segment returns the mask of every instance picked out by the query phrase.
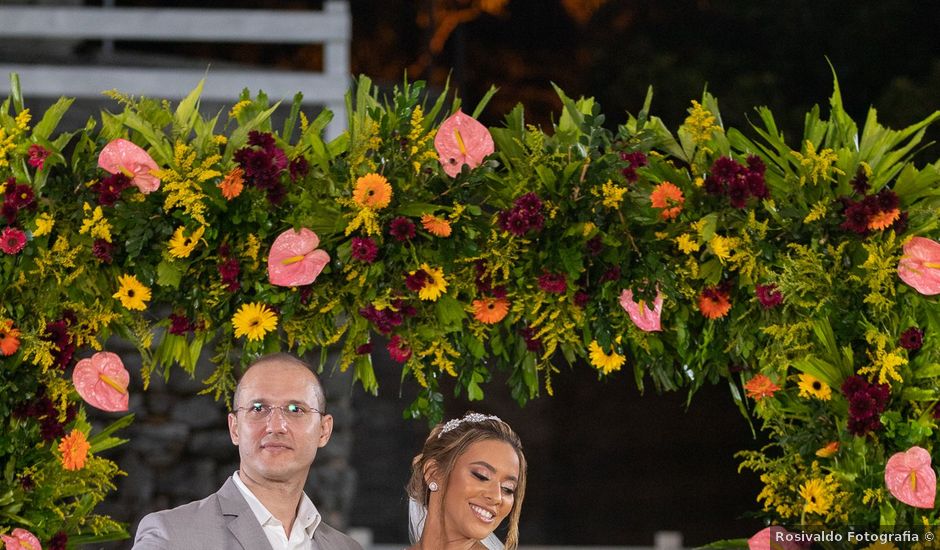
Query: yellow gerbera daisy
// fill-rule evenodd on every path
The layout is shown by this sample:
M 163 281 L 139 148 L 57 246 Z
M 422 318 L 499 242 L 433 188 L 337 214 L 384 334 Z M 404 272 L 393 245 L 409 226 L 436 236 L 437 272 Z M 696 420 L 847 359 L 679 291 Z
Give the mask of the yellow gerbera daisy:
M 816 378 L 808 374 L 804 373 L 799 376 L 799 381 L 798 385 L 800 390 L 799 393 L 800 397 L 809 398 L 814 398 L 822 400 L 831 400 L 831 389 L 829 385 Z
M 242 305 L 232 318 L 232 323 L 235 330 L 235 336 L 238 337 L 246 336 L 249 341 L 260 340 L 269 332 L 273 330 L 277 327 L 277 315 L 263 303 L 256 302 Z
M 140 283 L 134 275 L 121 275 L 119 278 L 120 287 L 113 297 L 119 299 L 124 307 L 133 310 L 145 310 L 147 301 L 151 300 L 151 292 L 149 288 Z
M 609 354 L 604 351 L 595 339 L 589 345 L 590 363 L 604 374 L 608 374 L 614 371 L 619 371 L 625 362 L 625 356 L 612 351 Z
M 176 258 L 186 258 L 191 254 L 201 238 L 205 230 L 203 226 L 198 227 L 188 238 L 185 234 L 185 227 L 180 226 L 174 233 L 169 242 L 169 251 L 170 255 Z
M 822 515 L 826 515 L 829 511 L 832 501 L 832 495 L 822 479 L 811 479 L 800 486 L 800 494 L 804 500 L 804 512 Z
M 423 300 L 436 301 L 442 294 L 446 292 L 447 284 L 442 268 L 432 268 L 426 263 L 421 265 L 421 269 L 430 276 L 426 283 L 419 291 L 419 298 Z
M 371 208 L 377 210 L 387 207 L 390 203 L 393 193 L 392 187 L 384 176 L 376 173 L 371 173 L 357 179 L 353 193 L 353 199 L 359 206 Z

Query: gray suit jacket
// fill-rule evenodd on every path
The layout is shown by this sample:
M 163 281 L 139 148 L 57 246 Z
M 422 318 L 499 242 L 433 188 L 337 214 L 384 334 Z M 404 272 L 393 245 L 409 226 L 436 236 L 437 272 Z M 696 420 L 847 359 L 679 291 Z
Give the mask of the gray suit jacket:
M 202 500 L 193 502 L 173 509 L 148 514 L 139 522 L 133 550 L 272 550 L 270 545 L 255 515 L 231 478 L 229 478 L 219 491 Z M 319 550 L 362 550 L 361 546 L 352 539 L 329 526 L 321 522 L 313 536 Z

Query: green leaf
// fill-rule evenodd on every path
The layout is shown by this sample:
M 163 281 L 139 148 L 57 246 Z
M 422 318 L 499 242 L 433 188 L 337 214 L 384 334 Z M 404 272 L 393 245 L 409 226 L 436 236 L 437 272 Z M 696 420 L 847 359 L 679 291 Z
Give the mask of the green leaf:
M 201 79 L 197 85 L 178 105 L 174 115 L 174 127 L 180 137 L 187 138 L 193 127 L 193 118 L 199 116 L 198 109 L 199 100 L 204 87 L 205 79 Z
M 178 288 L 182 278 L 182 271 L 176 263 L 164 260 L 157 265 L 157 284 L 164 287 L 173 288 Z
M 44 112 L 42 119 L 35 126 L 32 133 L 33 139 L 47 140 L 57 126 L 63 116 L 75 100 L 71 98 L 60 98 Z
M 498 88 L 492 85 L 491 85 L 487 92 L 486 92 L 472 112 L 471 117 L 478 118 L 488 103 L 498 90 Z
M 444 327 L 451 328 L 459 328 L 466 315 L 462 304 L 454 298 L 447 294 L 443 294 L 435 303 L 435 309 L 437 318 Z

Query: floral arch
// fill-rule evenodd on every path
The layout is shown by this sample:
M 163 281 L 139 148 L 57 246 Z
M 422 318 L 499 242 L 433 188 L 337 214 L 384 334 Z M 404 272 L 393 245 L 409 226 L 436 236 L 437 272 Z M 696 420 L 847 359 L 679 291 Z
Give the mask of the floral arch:
M 475 120 L 490 96 L 468 112 L 446 94 L 429 100 L 421 83 L 404 83 L 385 97 L 363 76 L 348 96 L 348 131 L 329 144 L 320 137 L 331 113 L 309 120 L 295 100 L 282 128 L 273 128 L 268 97 L 244 93 L 228 113 L 204 115 L 199 108 L 200 87 L 178 104 L 108 92 L 118 109 L 91 119 L 80 132 L 55 131 L 71 100 L 62 99 L 42 114 L 28 112 L 14 75 L 11 95 L 0 108 L 0 403 L 5 425 L 0 436 L 0 533 L 9 541 L 35 539 L 51 547 L 123 536 L 122 526 L 92 511 L 112 488 L 119 466 L 98 453 L 121 442 L 116 431 L 132 421 L 126 415 L 94 434 L 84 414 L 87 406 L 118 412 L 127 408 L 127 370 L 104 345 L 115 334 L 137 344 L 145 381 L 177 369 L 192 374 L 202 349 L 211 344 L 215 369 L 204 391 L 219 400 L 232 391 L 237 370 L 254 355 L 271 350 L 340 350 L 337 368 L 351 370 L 364 391 L 377 391 L 370 354 L 387 352 L 422 391 L 405 415 L 435 419 L 441 415 L 440 380 L 453 376 L 459 391 L 478 401 L 495 370 L 505 371 L 518 403 L 552 392 L 558 358 L 588 364 L 601 377 L 632 375 L 638 385 L 690 390 L 724 380 L 745 417 L 757 419 L 772 438 L 768 449 L 741 453 L 742 465 L 761 474 L 760 507 L 773 523 L 930 524 L 937 518 L 931 454 L 937 444 L 940 294 L 940 162 L 914 166 L 925 129 L 940 113 L 901 131 L 881 127 L 872 108 L 861 127 L 845 113 L 837 84 L 825 119 L 817 107 L 807 114 L 802 137 L 786 140 L 765 107 L 749 129 L 725 128 L 715 98 L 706 92 L 674 133 L 650 112 L 650 100 L 620 128 L 606 130 L 599 104 L 559 94 L 564 108 L 550 130 L 527 125 L 522 105 L 508 113 L 502 126 L 488 129 Z M 372 334 L 385 336 L 386 350 L 373 350 Z

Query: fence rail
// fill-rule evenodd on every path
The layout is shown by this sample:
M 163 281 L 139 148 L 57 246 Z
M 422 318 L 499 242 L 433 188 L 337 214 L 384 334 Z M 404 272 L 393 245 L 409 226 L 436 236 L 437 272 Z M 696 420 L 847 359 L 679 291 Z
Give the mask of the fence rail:
M 102 40 L 108 53 L 114 40 L 131 40 L 143 42 L 202 42 L 252 44 L 265 43 L 292 44 L 321 44 L 323 51 L 323 71 L 287 71 L 266 69 L 253 66 L 194 67 L 194 60 L 175 58 L 178 63 L 170 66 L 145 67 L 116 62 L 114 55 L 103 55 L 97 64 L 52 64 L 43 62 L 7 63 L 0 59 L 0 74 L 17 72 L 29 97 L 59 97 L 100 98 L 101 91 L 115 89 L 128 94 L 173 99 L 181 99 L 205 77 L 203 99 L 232 102 L 244 87 L 252 91 L 264 90 L 272 100 L 291 99 L 297 91 L 303 93 L 305 103 L 323 105 L 335 114 L 334 120 L 326 131 L 330 139 L 343 131 L 345 123 L 344 95 L 349 85 L 349 47 L 351 39 L 351 16 L 345 0 L 326 0 L 322 11 L 299 11 L 71 6 L 0 6 L 0 37 L 47 40 Z

